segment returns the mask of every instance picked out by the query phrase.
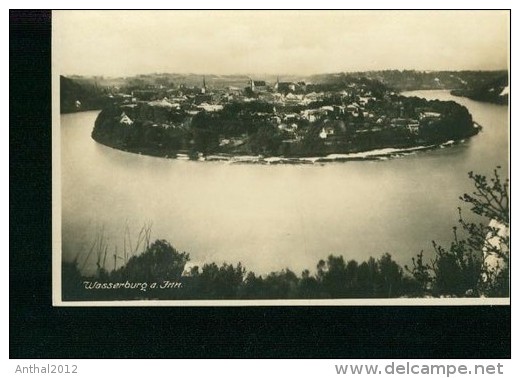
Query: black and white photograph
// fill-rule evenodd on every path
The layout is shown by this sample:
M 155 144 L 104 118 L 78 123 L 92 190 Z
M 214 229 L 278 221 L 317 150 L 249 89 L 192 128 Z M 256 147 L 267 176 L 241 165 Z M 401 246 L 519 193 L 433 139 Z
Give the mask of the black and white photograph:
M 52 12 L 52 248 L 53 305 L 58 306 L 180 306 L 379 305 L 510 304 L 510 97 L 510 12 L 506 10 L 268 10 L 85 11 L 62 10 Z

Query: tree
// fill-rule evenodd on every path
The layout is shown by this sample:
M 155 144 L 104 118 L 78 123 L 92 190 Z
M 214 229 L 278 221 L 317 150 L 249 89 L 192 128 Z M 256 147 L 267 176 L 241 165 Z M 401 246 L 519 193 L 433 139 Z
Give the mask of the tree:
M 347 271 L 345 262 L 343 256 L 328 255 L 327 261 L 321 260 L 318 262 L 317 269 L 317 278 L 327 296 L 333 298 L 337 298 L 346 297 L 347 291 Z
M 394 261 L 392 259 L 391 254 L 385 253 L 378 261 L 379 271 L 380 293 L 380 297 L 388 297 L 388 298 L 400 296 L 403 276 L 402 268 Z
M 469 172 L 469 176 L 474 182 L 474 190 L 472 194 L 464 194 L 460 199 L 471 206 L 471 211 L 487 220 L 487 224 L 469 222 L 465 221 L 459 208 L 460 217 L 459 222 L 464 230 L 469 234 L 466 243 L 468 249 L 482 252 L 480 267 L 481 272 L 478 290 L 480 294 L 498 296 L 509 296 L 509 281 L 510 239 L 509 235 L 510 225 L 509 190 L 509 179 L 502 180 L 498 172 L 501 167 L 497 167 L 489 179 L 485 176 Z
M 424 254 L 422 250 L 416 257 L 417 258 L 412 258 L 412 268 L 405 264 L 405 270 L 412 274 L 412 278 L 411 283 L 413 284 L 407 290 L 415 296 L 422 297 L 427 293 L 431 291 L 431 287 L 432 277 L 430 272 L 431 270 L 429 265 L 424 263 Z
M 483 175 L 468 172 L 469 178 L 474 182 L 474 191 L 470 194 L 465 194 L 459 198 L 471 206 L 470 211 L 480 217 L 480 222 L 473 222 L 465 219 L 461 208 L 459 208 L 459 221 L 462 231 L 462 239 L 456 226 L 453 230 L 454 238 L 449 248 L 445 248 L 433 242 L 436 258 L 429 264 L 423 262 L 422 253 L 418 255 L 418 260 L 412 259 L 413 267 L 407 269 L 421 285 L 423 291 L 430 292 L 434 295 L 463 296 L 488 296 L 503 297 L 509 295 L 509 262 L 510 256 L 509 237 L 510 221 L 509 208 L 509 179 L 502 180 L 497 168 L 490 179 Z
M 252 135 L 249 141 L 250 146 L 252 153 L 258 154 L 277 155 L 282 142 L 282 138 L 278 130 L 272 126 L 268 124 L 264 124 L 259 127 L 256 133 Z
M 167 280 L 179 280 L 184 270 L 185 265 L 189 260 L 189 254 L 183 252 L 179 252 L 171 246 L 171 244 L 164 240 L 157 240 L 147 248 L 145 252 L 140 255 L 131 257 L 127 264 L 123 267 L 112 273 L 111 278 L 116 279 L 124 279 L 139 282 L 161 282 Z
M 299 297 L 308 299 L 313 298 L 320 298 L 320 289 L 319 284 L 315 276 L 311 276 L 310 271 L 306 269 L 302 273 L 301 278 L 299 282 L 298 291 Z
M 378 266 L 377 261 L 373 257 L 369 257 L 368 261 L 363 262 L 359 265 L 358 272 L 358 283 L 359 285 L 357 297 L 366 298 L 370 298 L 376 296 L 377 286 L 376 282 L 376 278 L 378 275 Z
M 273 272 L 267 275 L 267 276 L 264 280 L 266 293 L 264 294 L 269 298 L 279 299 L 286 298 L 294 298 L 296 297 L 299 279 L 293 272 L 288 269 L 285 269 L 279 272 Z
M 243 284 L 245 273 L 245 268 L 239 263 L 235 266 L 225 263 L 219 267 L 216 263 L 203 264 L 202 271 L 198 275 L 194 276 L 193 284 L 197 291 L 195 295 L 201 298 L 208 299 L 234 299 L 238 297 Z

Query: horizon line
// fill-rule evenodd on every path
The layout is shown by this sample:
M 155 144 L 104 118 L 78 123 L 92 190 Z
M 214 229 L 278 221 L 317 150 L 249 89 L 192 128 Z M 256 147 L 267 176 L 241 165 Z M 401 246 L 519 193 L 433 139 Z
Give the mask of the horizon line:
M 89 77 L 118 78 L 126 78 L 147 75 L 173 75 L 196 76 L 244 76 L 251 77 L 255 75 L 258 76 L 301 76 L 305 77 L 321 75 L 347 74 L 362 73 L 385 72 L 393 71 L 404 72 L 410 71 L 415 72 L 431 73 L 440 72 L 498 72 L 505 71 L 509 73 L 511 69 L 507 68 L 485 69 L 416 69 L 412 68 L 400 69 L 395 68 L 363 70 L 353 70 L 329 72 L 309 73 L 262 73 L 258 72 L 236 73 L 220 73 L 222 74 L 207 72 L 182 72 L 176 71 L 148 72 L 136 73 L 127 75 L 97 74 L 62 73 L 58 76 L 70 77 L 72 76 Z

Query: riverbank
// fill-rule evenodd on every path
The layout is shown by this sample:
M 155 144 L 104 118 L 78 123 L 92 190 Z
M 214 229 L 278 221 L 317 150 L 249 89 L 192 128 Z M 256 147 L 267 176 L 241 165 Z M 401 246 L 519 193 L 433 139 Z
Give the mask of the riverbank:
M 190 160 L 201 161 L 224 161 L 233 164 L 265 164 L 269 165 L 280 164 L 308 164 L 338 162 L 378 160 L 382 161 L 390 159 L 441 148 L 444 148 L 463 143 L 467 140 L 464 139 L 459 141 L 455 141 L 451 140 L 438 145 L 429 145 L 406 148 L 387 148 L 355 153 L 339 154 L 330 154 L 326 156 L 316 157 L 302 157 L 298 158 L 288 157 L 265 157 L 260 155 L 256 156 L 233 156 L 218 154 L 203 156 Z M 191 159 L 185 154 L 179 154 L 177 158 L 183 160 Z
M 107 145 L 109 147 L 131 153 L 169 159 L 186 160 L 201 162 L 223 162 L 231 164 L 263 164 L 267 165 L 288 164 L 309 164 L 339 162 L 358 161 L 383 161 L 423 152 L 455 146 L 466 142 L 467 138 L 459 140 L 451 140 L 438 144 L 431 144 L 405 148 L 383 148 L 360 152 L 328 154 L 324 156 L 304 157 L 267 156 L 259 155 L 236 155 L 221 153 L 212 154 L 205 156 L 201 154 L 191 155 L 187 153 L 178 153 L 174 155 L 162 155 L 148 151 L 134 151 Z M 474 127 L 477 131 L 483 128 L 475 122 Z M 104 143 L 98 142 L 105 145 Z

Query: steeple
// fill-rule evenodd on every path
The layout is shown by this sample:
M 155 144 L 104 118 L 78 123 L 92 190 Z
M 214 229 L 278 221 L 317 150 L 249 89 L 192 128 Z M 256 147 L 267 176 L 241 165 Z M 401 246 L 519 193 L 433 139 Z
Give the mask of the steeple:
M 203 76 L 203 80 L 202 85 L 201 93 L 204 94 L 206 93 L 206 87 L 205 76 Z

